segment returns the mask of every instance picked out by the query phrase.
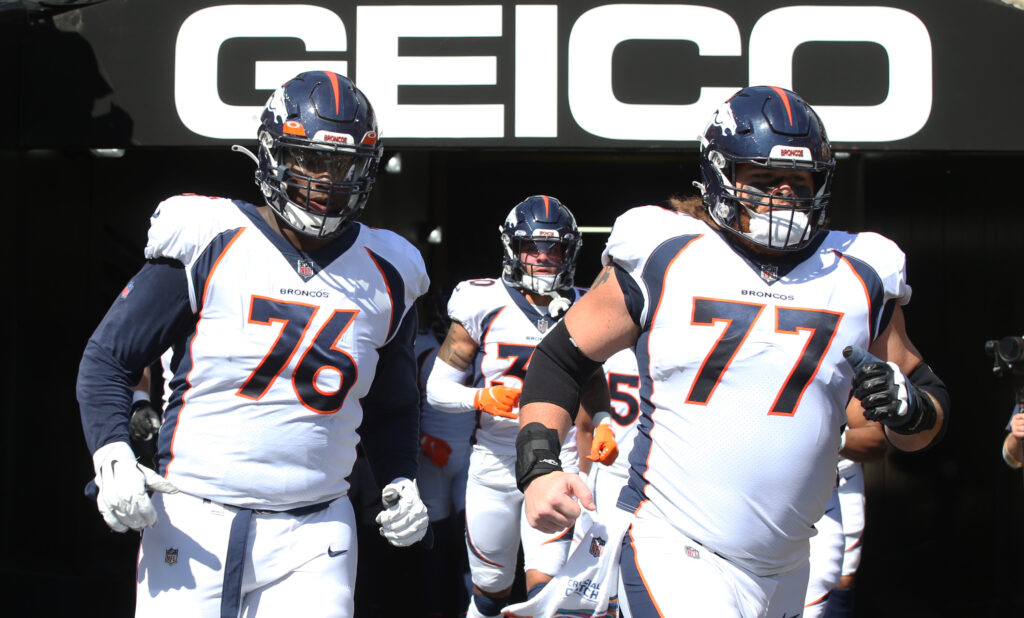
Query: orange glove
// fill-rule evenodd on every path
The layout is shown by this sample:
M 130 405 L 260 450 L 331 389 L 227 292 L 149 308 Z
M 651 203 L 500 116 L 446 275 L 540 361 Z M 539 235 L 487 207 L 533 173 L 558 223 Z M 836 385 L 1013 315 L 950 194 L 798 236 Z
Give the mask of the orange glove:
M 476 393 L 474 400 L 474 406 L 478 409 L 493 415 L 513 419 L 518 418 L 518 414 L 511 411 L 518 405 L 521 390 L 501 385 L 496 385 L 491 387 L 479 389 Z
M 419 442 L 423 451 L 428 457 L 432 463 L 438 467 L 444 467 L 447 463 L 452 450 L 449 444 L 445 440 L 423 433 Z
M 598 462 L 605 465 L 612 465 L 618 456 L 618 447 L 611 426 L 606 424 L 600 424 L 595 428 L 592 443 L 591 451 L 587 459 Z

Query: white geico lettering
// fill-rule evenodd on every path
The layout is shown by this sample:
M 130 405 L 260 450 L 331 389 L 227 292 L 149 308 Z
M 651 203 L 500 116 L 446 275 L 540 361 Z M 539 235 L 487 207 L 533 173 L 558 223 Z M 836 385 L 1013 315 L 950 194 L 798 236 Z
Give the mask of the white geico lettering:
M 372 101 L 386 135 L 393 138 L 505 138 L 506 105 L 501 103 L 399 104 L 397 91 L 401 85 L 477 85 L 513 88 L 513 124 L 515 138 L 558 138 L 558 5 L 515 5 L 514 84 L 498 84 L 496 56 L 399 56 L 399 39 L 411 37 L 503 37 L 503 4 L 487 5 L 449 5 L 357 6 L 356 73 L 359 85 Z M 592 135 L 613 140 L 692 141 L 700 132 L 713 108 L 743 85 L 701 88 L 698 101 L 688 104 L 628 104 L 617 99 L 612 88 L 612 56 L 619 43 L 631 40 L 684 40 L 696 43 L 701 56 L 741 56 L 743 48 L 740 31 L 733 17 L 718 9 L 698 5 L 621 3 L 599 6 L 580 15 L 569 32 L 566 84 L 569 110 L 578 126 Z M 932 50 L 928 30 L 918 17 L 902 9 L 880 6 L 791 6 L 769 11 L 755 23 L 749 38 L 749 84 L 793 87 L 793 54 L 801 44 L 813 41 L 869 42 L 883 47 L 888 58 L 888 94 L 881 104 L 863 106 L 821 105 L 816 107 L 834 141 L 882 142 L 906 138 L 921 130 L 930 115 L 932 100 Z M 227 105 L 217 92 L 218 51 L 226 40 L 242 37 L 288 37 L 301 39 L 309 52 L 347 52 L 347 29 L 338 15 L 323 7 L 303 4 L 239 5 L 205 7 L 186 18 L 179 31 L 175 51 L 175 103 L 182 122 L 190 131 L 212 138 L 252 138 L 261 107 Z M 254 90 L 271 90 L 301 71 L 325 69 L 348 75 L 348 61 L 256 61 Z
M 345 51 L 347 42 L 346 28 L 336 13 L 322 7 L 307 5 L 224 5 L 205 8 L 189 16 L 182 24 L 176 42 L 174 92 L 176 108 L 183 124 L 194 133 L 213 138 L 252 138 L 256 133 L 262 106 L 235 106 L 224 103 L 219 97 L 217 85 L 218 56 L 221 45 L 229 39 L 244 37 L 288 37 L 302 39 L 308 51 Z M 272 90 L 300 72 L 311 70 L 328 70 L 347 75 L 347 61 L 329 62 L 308 60 L 304 61 L 257 61 L 255 65 L 255 89 Z
M 690 105 L 627 104 L 616 99 L 612 90 L 612 54 L 620 43 L 630 40 L 688 40 L 696 43 L 702 55 L 719 56 L 739 56 L 742 51 L 739 29 L 728 13 L 708 6 L 615 4 L 595 8 L 585 13 L 576 22 L 569 37 L 568 58 L 568 100 L 573 116 L 580 127 L 592 134 L 609 139 L 692 140 L 699 134 L 711 111 L 738 88 L 702 88 L 699 100 Z
M 926 26 L 914 15 L 899 8 L 876 6 L 792 6 L 771 11 L 758 20 L 751 32 L 749 50 L 749 79 L 752 84 L 768 84 L 792 89 L 792 58 L 797 46 L 809 41 L 855 41 L 876 43 L 885 49 L 889 61 L 888 96 L 882 103 L 871 106 L 815 106 L 832 140 L 870 142 L 899 140 L 917 133 L 925 124 L 930 114 L 932 99 L 931 41 Z
M 497 85 L 497 59 L 493 56 L 430 57 L 416 56 L 403 57 L 398 54 L 398 40 L 403 37 L 496 37 L 502 35 L 502 6 L 358 6 L 357 50 L 356 69 L 359 85 L 374 105 L 385 137 L 502 137 L 504 133 L 504 106 L 499 104 L 464 104 L 400 105 L 398 101 L 398 85 Z

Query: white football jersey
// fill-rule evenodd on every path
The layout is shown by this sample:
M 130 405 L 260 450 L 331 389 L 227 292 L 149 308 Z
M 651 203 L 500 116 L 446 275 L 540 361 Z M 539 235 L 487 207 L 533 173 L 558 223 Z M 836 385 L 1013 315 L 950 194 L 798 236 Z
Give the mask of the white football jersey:
M 873 233 L 828 232 L 815 246 L 786 262 L 762 263 L 739 254 L 720 234 L 696 218 L 655 206 L 631 209 L 617 219 L 603 256 L 604 264 L 615 262 L 637 285 L 628 291 L 627 304 L 638 318 L 642 331 L 635 348 L 641 380 L 640 393 L 641 419 L 630 458 L 630 481 L 620 500 L 620 507 L 662 518 L 684 534 L 762 576 L 785 572 L 807 559 L 807 540 L 824 511 L 835 483 L 839 441 L 854 372 L 841 354 L 846 345 L 867 348 L 888 320 L 893 302 L 906 304 L 912 291 L 905 281 L 905 258 L 894 242 Z
M 449 301 L 448 310 L 451 319 L 462 325 L 479 348 L 471 373 L 473 387 L 482 388 L 500 384 L 510 387 L 522 389 L 527 368 L 533 352 L 539 342 L 557 322 L 549 316 L 547 308 L 531 305 L 517 289 L 507 287 L 500 279 L 473 279 L 458 283 Z M 480 413 L 476 437 L 476 442 L 498 454 L 514 454 L 516 437 L 519 430 L 519 420 Z M 575 288 L 565 295 L 573 303 L 584 292 L 579 288 Z M 512 410 L 518 414 L 518 406 Z
M 175 372 L 158 456 L 169 480 L 186 493 L 237 506 L 256 508 L 293 508 L 325 501 L 346 494 L 363 412 L 360 403 L 374 379 L 379 349 L 392 338 L 409 309 L 429 285 L 422 258 L 414 247 L 395 233 L 357 224 L 329 247 L 310 253 L 301 252 L 267 227 L 255 206 L 242 202 L 199 196 L 178 196 L 162 202 L 153 215 L 145 254 L 148 259 L 170 258 L 184 264 L 197 323 Z

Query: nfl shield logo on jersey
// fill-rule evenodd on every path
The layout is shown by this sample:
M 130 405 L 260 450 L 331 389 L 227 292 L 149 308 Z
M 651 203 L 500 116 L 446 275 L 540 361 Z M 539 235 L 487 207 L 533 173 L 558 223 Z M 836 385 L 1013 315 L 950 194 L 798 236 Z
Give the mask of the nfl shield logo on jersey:
M 699 551 L 695 548 L 691 546 L 685 546 L 685 552 L 688 557 L 695 559 L 699 559 L 700 555 Z
M 604 547 L 606 543 L 606 540 L 600 537 L 593 537 L 589 550 L 590 554 L 595 557 L 599 557 L 602 553 Z
M 766 283 L 772 283 L 778 280 L 778 268 L 776 265 L 768 264 L 760 264 L 760 276 Z
M 309 278 L 313 276 L 314 272 L 313 263 L 307 260 L 299 259 L 296 265 L 296 270 L 299 275 L 304 278 Z
M 177 563 L 178 557 L 178 548 L 168 548 L 165 552 L 165 563 L 169 565 L 173 565 Z

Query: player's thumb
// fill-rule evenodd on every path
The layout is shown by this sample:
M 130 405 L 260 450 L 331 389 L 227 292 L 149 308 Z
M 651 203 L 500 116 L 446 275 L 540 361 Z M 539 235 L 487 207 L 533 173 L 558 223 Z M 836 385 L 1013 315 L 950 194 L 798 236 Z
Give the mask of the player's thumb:
M 859 370 L 864 364 L 872 362 L 883 362 L 865 349 L 858 346 L 847 346 L 843 351 L 844 357 L 850 365 L 855 371 Z
M 155 471 L 144 466 L 138 465 L 138 468 L 143 472 L 145 479 L 145 485 L 146 489 L 163 493 L 178 493 L 179 489 L 172 483 L 155 472 Z
M 566 475 L 573 495 L 578 499 L 580 506 L 587 510 L 592 511 L 596 510 L 596 505 L 591 491 L 587 485 L 579 475 L 570 473 Z

